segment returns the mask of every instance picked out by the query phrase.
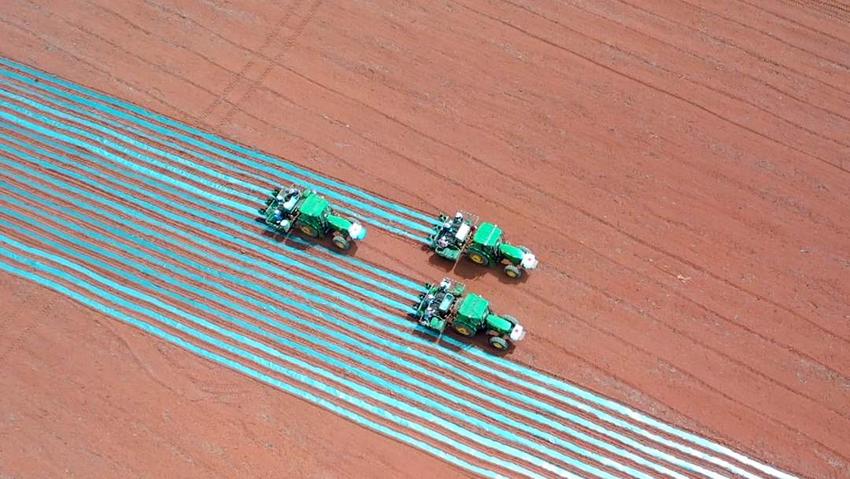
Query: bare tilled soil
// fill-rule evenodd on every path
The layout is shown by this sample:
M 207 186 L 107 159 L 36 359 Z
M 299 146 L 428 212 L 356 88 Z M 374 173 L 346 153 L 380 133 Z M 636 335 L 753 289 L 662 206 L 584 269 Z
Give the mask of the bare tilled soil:
M 466 209 L 503 226 L 509 239 L 533 248 L 542 265 L 519 284 L 462 260 L 452 270 L 412 242 L 374 228 L 354 257 L 422 281 L 456 276 L 525 324 L 531 333 L 509 357 L 801 476 L 842 477 L 850 474 L 850 306 L 850 53 L 848 13 L 825 2 L 484 2 L 287 2 L 13 2 L 4 6 L 0 22 L 0 54 L 272 154 L 428 213 Z M 0 471 L 13 477 L 236 476 L 271 477 L 451 477 L 465 472 L 406 445 L 164 343 L 26 280 L 2 273 L 0 349 Z M 52 207 L 46 226 L 59 232 L 81 196 L 71 193 Z M 43 165 L 26 162 L 25 180 L 8 180 L 19 189 L 44 188 L 36 174 L 57 175 Z M 174 250 L 199 264 L 192 270 L 210 280 L 220 265 L 200 251 Z M 73 250 L 82 233 L 51 233 L 56 255 Z M 265 312 L 241 300 L 237 317 L 254 324 Z M 289 274 L 304 274 L 276 257 L 247 253 Z M 121 255 L 127 238 L 99 229 L 113 240 L 103 250 Z M 165 190 L 158 206 L 180 210 L 186 201 Z M 256 230 L 227 232 L 235 238 L 262 246 Z M 151 252 L 163 261 L 149 265 L 157 274 L 169 274 L 171 257 Z M 191 293 L 194 314 L 207 315 L 205 296 Z M 112 183 L 112 199 L 120 203 L 134 192 Z M 104 209 L 100 218 L 129 217 L 126 208 Z M 78 165 L 101 169 L 97 161 L 79 156 Z M 363 326 L 377 338 L 393 338 L 379 328 Z M 235 291 L 260 299 L 263 294 L 235 285 Z M 24 243 L 28 234 L 13 229 L 5 233 Z M 122 171 L 115 176 L 132 185 L 140 180 Z M 198 237 L 226 246 L 226 241 L 198 231 Z M 120 282 L 118 274 L 105 266 L 97 271 Z M 338 328 L 331 316 L 321 324 Z M 314 280 L 336 287 L 320 274 Z M 161 216 L 164 225 L 183 226 Z M 200 291 L 206 282 L 190 281 Z

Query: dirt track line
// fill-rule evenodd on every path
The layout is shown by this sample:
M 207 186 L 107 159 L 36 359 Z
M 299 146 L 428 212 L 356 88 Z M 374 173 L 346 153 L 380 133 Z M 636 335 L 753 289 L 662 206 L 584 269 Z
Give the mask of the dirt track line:
M 817 53 L 784 40 L 768 31 L 762 30 L 752 25 L 745 24 L 713 11 L 695 5 L 685 0 L 678 0 L 687 4 L 696 9 L 702 10 L 731 22 L 769 37 L 787 46 L 811 55 L 820 60 L 842 68 L 846 71 L 850 71 L 850 66 L 833 59 L 825 57 Z M 771 11 L 754 5 L 744 0 L 738 0 L 739 2 L 775 16 L 782 19 L 803 27 L 803 25 Z M 826 32 L 809 29 L 823 35 L 828 36 L 845 44 L 845 41 L 834 37 Z
M 780 18 L 785 21 L 820 35 L 825 36 L 833 40 L 850 45 L 850 41 L 838 37 L 828 32 L 821 30 L 815 28 L 781 14 L 775 12 L 775 11 L 768 9 L 762 7 L 743 0 L 737 0 L 741 3 L 743 3 L 753 8 L 769 14 L 775 17 Z
M 133 58 L 151 66 L 156 70 L 172 78 L 177 81 L 190 85 L 196 89 L 207 94 L 211 97 L 215 97 L 215 92 L 194 81 L 166 69 L 161 66 L 150 62 L 138 55 L 120 45 L 69 20 L 48 10 L 44 10 L 37 4 L 29 0 L 23 0 L 40 10 L 44 12 L 48 18 L 55 18 L 74 29 L 85 34 L 90 36 L 120 52 L 127 57 Z
M 23 342 L 34 328 L 40 324 L 38 320 L 37 314 L 20 332 L 11 343 L 7 349 L 0 354 L 0 364 L 7 364 L 6 361 L 9 356 L 19 349 Z M 2 325 L 4 329 L 12 325 L 5 322 Z
M 651 83 L 616 69 L 557 43 L 499 18 L 472 8 L 461 3 L 457 3 L 464 8 L 483 17 L 487 18 L 526 35 L 552 47 L 582 59 L 617 76 L 630 80 L 663 95 L 668 96 L 710 115 L 722 121 L 730 124 L 770 142 L 780 145 L 790 150 L 811 158 L 844 173 L 850 173 L 850 168 L 842 165 L 833 163 L 816 155 L 807 152 L 732 119 L 714 111 L 709 108 L 675 93 L 656 86 Z
M 236 76 L 231 83 L 227 85 L 220 95 L 217 96 L 214 102 L 205 109 L 198 118 L 202 121 L 206 122 L 207 117 L 224 101 L 230 103 L 227 97 L 237 84 L 245 79 L 245 75 L 255 63 L 253 55 L 240 71 L 235 72 Z M 293 4 L 287 9 L 285 15 L 273 27 L 266 35 L 261 45 L 258 49 L 261 55 L 264 49 L 270 46 L 275 39 L 288 22 L 292 14 L 300 5 L 303 0 L 295 0 Z M 222 119 L 219 123 L 219 128 L 225 121 L 228 115 L 224 115 Z
M 225 123 L 229 122 L 234 112 L 234 107 L 250 95 L 253 90 L 257 85 L 261 84 L 273 67 L 297 41 L 303 33 L 306 27 L 312 20 L 321 5 L 322 0 L 314 0 L 309 7 L 307 14 L 296 26 L 292 34 L 286 38 L 280 52 L 275 55 L 272 63 L 269 63 L 257 79 L 252 82 L 251 88 L 244 93 L 240 99 L 233 102 L 222 118 L 216 125 L 217 129 L 221 129 Z M 259 48 L 262 51 L 264 47 Z
M 830 89 L 845 95 L 850 95 L 850 91 L 841 88 L 793 67 L 789 65 L 778 63 L 778 60 L 774 60 L 762 55 L 757 52 L 746 48 L 736 43 L 730 38 L 725 38 L 711 34 L 708 30 L 704 31 L 694 28 L 687 24 L 674 19 L 659 14 L 651 10 L 644 8 L 638 3 L 634 3 L 624 0 L 614 0 L 619 3 L 652 16 L 663 20 L 672 24 L 736 49 L 762 62 L 778 68 L 786 70 L 806 79 L 816 82 L 822 86 Z M 765 85 L 784 95 L 787 95 L 792 98 L 796 98 L 784 90 L 780 90 L 765 81 Z M 845 119 L 847 118 L 843 115 L 833 112 L 831 112 Z M 747 73 L 741 71 L 742 75 Z
M 638 53 L 623 49 L 592 36 L 573 30 L 577 33 L 600 44 L 604 45 L 630 56 L 638 61 L 654 68 L 658 68 L 678 78 L 684 78 L 689 82 L 707 89 L 719 94 L 750 106 L 794 127 L 825 140 L 850 149 L 850 145 L 837 139 L 823 134 L 786 118 L 762 106 L 727 91 L 702 82 L 693 80 L 690 76 L 683 73 L 679 73 L 649 62 Z M 673 44 L 631 27 L 621 22 L 589 10 L 580 7 L 578 8 L 593 16 L 608 22 L 613 23 L 624 29 L 675 50 L 704 63 L 706 58 L 701 57 L 696 53 Z M 793 99 L 804 105 L 810 106 L 835 117 L 850 122 L 850 117 L 827 109 L 801 99 L 762 80 L 741 70 L 734 70 L 739 75 L 744 76 L 767 88 L 772 89 L 782 95 Z M 555 24 L 568 28 L 558 20 L 554 20 L 543 14 L 534 12 L 526 7 L 516 5 L 520 8 L 533 13 Z M 507 3 L 517 5 L 507 0 L 503 0 Z

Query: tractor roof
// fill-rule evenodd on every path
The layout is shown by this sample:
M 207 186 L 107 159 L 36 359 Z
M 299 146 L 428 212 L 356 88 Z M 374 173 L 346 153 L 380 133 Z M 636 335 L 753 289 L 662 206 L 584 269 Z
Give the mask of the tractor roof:
M 306 196 L 300 208 L 300 214 L 310 217 L 320 217 L 326 210 L 329 206 L 329 201 L 314 192 Z
M 502 231 L 496 224 L 486 222 L 480 224 L 477 229 L 473 239 L 474 243 L 486 246 L 495 246 L 501 239 L 502 235 Z
M 462 317 L 478 319 L 482 319 L 489 313 L 489 301 L 477 294 L 470 293 L 463 300 L 458 311 L 458 315 Z

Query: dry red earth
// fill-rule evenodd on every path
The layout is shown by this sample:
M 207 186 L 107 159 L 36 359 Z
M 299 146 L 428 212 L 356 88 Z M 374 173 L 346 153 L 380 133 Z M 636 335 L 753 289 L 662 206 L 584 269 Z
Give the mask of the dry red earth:
M 425 211 L 467 209 L 499 222 L 511 237 L 533 246 L 543 265 L 522 285 L 506 286 L 498 274 L 460 264 L 453 272 L 523 320 L 532 332 L 512 357 L 808 478 L 850 476 L 850 307 L 850 128 L 850 13 L 825 2 L 569 2 L 294 2 L 280 5 L 258 2 L 8 1 L 0 18 L 0 54 L 283 157 Z M 1 388 L 0 409 L 0 472 L 13 476 L 201 476 L 364 477 L 381 470 L 387 477 L 462 474 L 438 460 L 153 339 L 23 280 L 4 275 L 0 340 Z M 439 279 L 446 269 L 406 241 L 375 231 L 356 253 L 361 258 L 424 279 Z

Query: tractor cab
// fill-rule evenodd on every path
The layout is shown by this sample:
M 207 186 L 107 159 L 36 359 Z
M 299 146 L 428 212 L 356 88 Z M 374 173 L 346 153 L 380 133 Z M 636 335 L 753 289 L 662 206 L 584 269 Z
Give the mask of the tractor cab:
M 440 215 L 439 222 L 434 228 L 434 232 L 429 236 L 430 246 L 436 253 L 439 256 L 452 261 L 456 261 L 460 256 L 469 241 L 476 226 L 478 218 L 468 213 L 458 212 L 452 218 L 445 215 Z
M 477 229 L 467 250 L 467 254 L 470 260 L 478 264 L 486 266 L 497 262 L 505 265 L 504 271 L 506 275 L 512 278 L 519 278 L 525 270 L 531 270 L 537 267 L 538 262 L 535 256 L 529 249 L 522 246 L 515 246 L 503 241 L 503 230 L 493 223 L 482 223 Z
M 485 266 L 497 262 L 500 256 L 498 247 L 502 244 L 503 230 L 493 223 L 486 222 L 479 225 L 474 235 L 468 249 L 467 256 L 474 262 Z
M 308 190 L 300 207 L 299 229 L 306 235 L 310 237 L 317 237 L 321 235 L 326 228 L 327 219 L 331 211 L 330 203 L 324 198 L 310 190 Z

